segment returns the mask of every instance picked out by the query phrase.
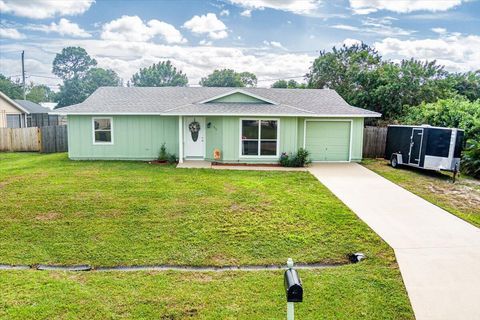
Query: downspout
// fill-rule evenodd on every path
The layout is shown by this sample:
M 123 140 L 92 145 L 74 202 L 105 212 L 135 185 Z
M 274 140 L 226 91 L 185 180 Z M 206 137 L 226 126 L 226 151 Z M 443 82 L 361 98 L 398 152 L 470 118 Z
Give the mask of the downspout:
M 179 126 L 178 124 L 179 130 L 179 163 L 183 163 L 183 157 L 184 159 L 183 152 L 183 116 L 179 116 Z

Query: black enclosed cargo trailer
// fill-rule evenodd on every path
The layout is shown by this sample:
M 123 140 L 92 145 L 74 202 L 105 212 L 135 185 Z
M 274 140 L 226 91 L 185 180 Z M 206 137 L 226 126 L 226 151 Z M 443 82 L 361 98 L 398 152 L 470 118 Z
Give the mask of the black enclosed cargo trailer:
M 407 165 L 430 170 L 443 170 L 457 172 L 460 166 L 460 158 L 463 145 L 464 131 L 460 129 L 454 128 L 435 127 L 426 125 L 417 126 L 397 125 L 388 126 L 385 154 L 385 158 L 388 159 L 393 167 L 400 165 Z

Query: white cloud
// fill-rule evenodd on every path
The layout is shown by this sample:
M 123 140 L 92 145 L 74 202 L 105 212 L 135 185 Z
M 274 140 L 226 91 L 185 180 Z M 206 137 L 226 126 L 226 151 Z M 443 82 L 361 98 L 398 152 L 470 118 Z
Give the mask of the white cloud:
M 359 28 L 354 26 L 342 24 L 338 24 L 330 26 L 331 28 L 343 30 L 352 31 L 358 31 L 361 29 Z
M 251 17 L 252 10 L 250 9 L 247 9 L 243 10 L 240 14 L 241 16 L 246 17 Z
M 219 15 L 222 16 L 229 16 L 230 12 L 228 9 L 225 9 L 221 11 Z
M 92 36 L 90 34 L 79 26 L 78 24 L 70 22 L 68 19 L 62 18 L 57 25 L 57 23 L 53 22 L 49 25 L 30 25 L 26 27 L 27 29 L 45 32 L 49 33 L 52 32 L 57 33 L 61 35 L 73 36 L 74 37 L 87 38 Z
M 57 1 L 45 0 L 27 0 L 23 1 L 15 0 L 0 0 L 0 11 L 3 13 L 7 13 L 22 17 L 37 19 L 41 19 L 50 18 L 56 16 L 76 15 L 81 14 L 88 10 L 95 0 L 76 0 L 72 1 L 62 0 Z
M 199 35 L 203 34 L 207 34 L 211 39 L 222 39 L 228 37 L 227 29 L 226 25 L 222 21 L 217 18 L 216 14 L 212 13 L 208 13 L 205 15 L 200 16 L 196 15 L 189 20 L 184 23 L 183 27 L 188 29 L 192 32 Z
M 459 5 L 466 0 L 439 0 L 435 1 L 429 0 L 401 0 L 397 1 L 393 0 L 349 0 L 351 9 L 357 14 L 367 14 L 381 10 L 386 10 L 401 13 L 407 13 L 415 11 L 430 11 L 434 12 L 441 11 L 446 11 Z
M 438 28 L 431 28 L 431 32 L 432 31 L 439 34 L 444 34 L 448 31 L 444 28 L 436 27 Z
M 382 54 L 390 58 L 397 59 L 408 58 L 412 57 L 422 60 L 436 60 L 441 64 L 445 65 L 450 71 L 464 71 L 480 69 L 480 36 L 476 35 L 462 35 L 457 33 L 435 39 L 402 40 L 390 37 L 374 43 L 374 47 Z
M 148 21 L 146 25 L 138 16 L 129 16 L 125 15 L 120 18 L 109 22 L 103 25 L 102 30 L 101 38 L 107 40 L 132 41 L 137 41 L 142 42 L 147 41 L 159 35 L 168 43 L 186 43 L 187 41 L 182 35 L 173 25 L 155 19 Z
M 363 42 L 360 40 L 356 39 L 346 38 L 342 43 L 342 45 L 346 45 L 348 47 L 355 45 L 359 45 Z
M 282 50 L 287 50 L 280 42 L 274 41 L 270 41 L 264 40 L 263 43 L 264 45 L 269 46 L 275 48 L 284 49 Z
M 43 62 L 41 66 L 30 65 L 26 70 L 32 74 L 42 74 L 51 70 L 51 64 L 56 52 L 60 52 L 65 46 L 80 46 L 86 49 L 89 54 L 98 61 L 99 67 L 114 69 L 126 82 L 139 68 L 148 66 L 159 61 L 170 59 L 175 66 L 186 73 L 191 85 L 197 85 L 201 77 L 206 76 L 215 69 L 229 68 L 239 71 L 247 71 L 255 73 L 260 80 L 275 79 L 305 74 L 316 56 L 304 53 L 272 52 L 255 50 L 247 48 L 208 46 L 183 46 L 159 44 L 148 42 L 135 42 L 88 39 L 56 39 L 49 41 L 24 43 L 20 44 L 0 44 L 0 51 L 14 54 L 22 49 Z M 0 72 L 7 74 L 19 74 L 18 70 L 12 68 L 17 67 L 18 63 L 11 67 L 3 58 L 0 62 Z M 262 86 L 269 86 L 275 80 L 258 82 Z M 34 80 L 40 82 L 45 80 L 39 78 Z
M 24 37 L 26 36 L 13 28 L 0 28 L 0 38 L 7 39 L 12 39 L 17 40 L 26 38 Z
M 311 14 L 320 7 L 321 1 L 317 0 L 230 0 L 231 3 L 248 9 L 257 10 L 261 10 L 267 8 L 285 11 L 290 12 L 297 14 Z
M 199 42 L 200 45 L 210 46 L 214 43 L 211 41 L 209 41 L 205 39 L 203 39 L 200 41 Z
M 391 17 L 375 18 L 368 17 L 361 21 L 361 26 L 355 26 L 343 24 L 338 24 L 330 26 L 331 28 L 355 32 L 360 33 L 364 33 L 380 35 L 385 36 L 403 36 L 410 35 L 416 31 L 404 29 L 392 25 L 392 21 L 397 19 Z

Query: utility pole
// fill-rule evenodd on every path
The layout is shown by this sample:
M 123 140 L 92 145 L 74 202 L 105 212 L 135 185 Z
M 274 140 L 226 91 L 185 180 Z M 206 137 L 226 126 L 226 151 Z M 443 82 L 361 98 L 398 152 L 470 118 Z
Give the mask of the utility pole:
M 23 92 L 23 100 L 26 100 L 26 92 L 25 75 L 24 58 L 24 52 L 23 50 L 21 55 L 22 67 L 22 74 Z

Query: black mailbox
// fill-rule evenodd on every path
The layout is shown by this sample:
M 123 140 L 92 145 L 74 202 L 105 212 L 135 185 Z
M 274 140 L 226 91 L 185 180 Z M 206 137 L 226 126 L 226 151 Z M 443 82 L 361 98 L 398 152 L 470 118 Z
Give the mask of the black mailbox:
M 284 279 L 284 284 L 286 292 L 287 302 L 302 302 L 303 298 L 303 290 L 301 281 L 296 270 L 292 269 L 285 270 Z

